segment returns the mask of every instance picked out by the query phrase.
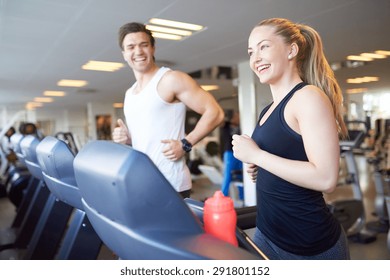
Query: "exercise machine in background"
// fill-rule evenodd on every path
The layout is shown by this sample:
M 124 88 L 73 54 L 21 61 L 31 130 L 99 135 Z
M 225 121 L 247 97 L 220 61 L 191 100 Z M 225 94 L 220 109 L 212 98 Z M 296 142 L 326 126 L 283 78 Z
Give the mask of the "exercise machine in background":
M 348 132 L 349 136 L 347 140 L 340 141 L 341 158 L 345 161 L 347 171 L 346 178 L 346 184 L 351 186 L 353 194 L 353 198 L 345 200 L 334 201 L 330 203 L 330 208 L 341 224 L 346 232 L 349 239 L 354 242 L 363 243 L 369 243 L 376 240 L 376 234 L 366 229 L 366 213 L 363 200 L 363 195 L 359 178 L 359 172 L 355 157 L 356 152 L 361 153 L 360 148 L 367 134 L 366 123 L 361 121 L 348 122 L 349 127 Z

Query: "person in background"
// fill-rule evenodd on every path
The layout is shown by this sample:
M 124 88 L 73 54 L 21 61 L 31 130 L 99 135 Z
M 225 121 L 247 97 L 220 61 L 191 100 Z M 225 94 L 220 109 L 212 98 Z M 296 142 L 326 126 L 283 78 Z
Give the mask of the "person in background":
M 233 156 L 232 143 L 232 136 L 235 134 L 240 134 L 240 119 L 238 111 L 233 111 L 229 114 L 225 114 L 226 120 L 221 128 L 221 142 L 223 146 L 223 161 L 224 165 L 223 174 L 223 180 L 221 190 L 225 196 L 229 196 L 229 187 L 232 180 L 233 176 L 237 177 L 240 180 L 242 180 L 242 162 Z
M 126 125 L 121 119 L 117 120 L 119 126 L 114 129 L 112 137 L 114 142 L 131 145 L 135 149 L 147 154 L 175 189 L 184 198 L 189 197 L 192 185 L 190 173 L 185 161 L 185 154 L 191 151 L 192 147 L 217 127 L 223 121 L 224 113 L 222 109 L 211 94 L 203 90 L 188 74 L 165 67 L 157 66 L 155 60 L 155 40 L 150 31 L 142 23 L 132 22 L 119 27 L 119 45 L 122 51 L 123 57 L 133 71 L 136 81 L 127 91 L 124 100 L 124 113 L 126 120 Z M 194 129 L 186 135 L 184 130 L 186 107 L 201 115 Z
M 11 126 L 4 135 L 6 137 L 2 137 L 1 141 L 2 141 L 0 149 L 0 153 L 1 151 L 5 156 L 8 161 L 8 162 L 12 164 L 16 162 L 17 158 L 12 146 L 11 140 L 12 134 L 13 136 L 16 132 L 15 128 L 12 126 Z
M 347 132 L 342 115 L 342 93 L 323 52 L 322 42 L 318 33 L 308 25 L 300 24 L 281 18 L 273 18 L 262 21 L 251 31 L 248 42 L 249 65 L 262 84 L 269 84 L 272 94 L 273 102 L 264 108 L 260 115 L 256 126 L 251 137 L 244 135 L 234 135 L 232 140 L 234 156 L 249 165 L 248 173 L 256 183 L 257 207 L 257 217 L 254 241 L 261 250 L 271 259 L 350 259 L 346 236 L 340 224 L 328 208 L 323 197 L 323 193 L 330 193 L 335 190 L 338 178 L 340 154 L 339 139 L 347 136 Z

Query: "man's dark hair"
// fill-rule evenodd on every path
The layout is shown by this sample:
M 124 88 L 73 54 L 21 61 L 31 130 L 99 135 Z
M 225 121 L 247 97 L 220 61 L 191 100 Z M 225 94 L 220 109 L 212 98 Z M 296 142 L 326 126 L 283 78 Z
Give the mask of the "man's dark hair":
M 148 30 L 144 24 L 136 22 L 130 22 L 132 23 L 127 23 L 120 27 L 118 37 L 118 42 L 121 49 L 123 50 L 123 41 L 126 35 L 132 33 L 143 32 L 147 34 L 149 36 L 151 45 L 154 47 L 155 45 L 155 40 L 150 30 Z

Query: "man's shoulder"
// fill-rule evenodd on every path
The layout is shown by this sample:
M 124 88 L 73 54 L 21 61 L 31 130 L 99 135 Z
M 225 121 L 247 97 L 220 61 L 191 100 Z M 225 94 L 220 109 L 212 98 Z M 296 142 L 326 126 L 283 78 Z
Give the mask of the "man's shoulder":
M 178 77 L 183 76 L 188 76 L 188 74 L 182 71 L 169 68 L 170 67 L 164 67 L 165 72 L 166 71 L 164 76 L 171 76 L 175 77 L 180 76 Z

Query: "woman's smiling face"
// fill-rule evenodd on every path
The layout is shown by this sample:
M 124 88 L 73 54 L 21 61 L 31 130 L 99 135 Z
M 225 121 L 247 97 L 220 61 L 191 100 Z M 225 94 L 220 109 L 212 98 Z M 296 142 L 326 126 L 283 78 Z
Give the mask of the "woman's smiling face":
M 255 74 L 259 77 L 261 83 L 265 83 L 269 84 L 281 77 L 285 70 L 288 64 L 288 57 L 290 50 L 289 46 L 284 42 L 283 37 L 276 35 L 274 31 L 274 27 L 268 26 L 258 26 L 253 29 L 249 37 L 248 44 L 248 50 L 250 67 Z

